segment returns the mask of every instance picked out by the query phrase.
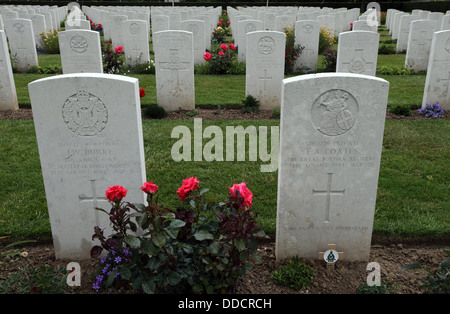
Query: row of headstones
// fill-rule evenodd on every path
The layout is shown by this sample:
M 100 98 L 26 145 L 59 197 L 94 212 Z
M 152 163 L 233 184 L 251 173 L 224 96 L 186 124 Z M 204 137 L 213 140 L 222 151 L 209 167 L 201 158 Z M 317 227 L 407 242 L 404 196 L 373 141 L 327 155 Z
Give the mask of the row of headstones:
M 296 21 L 305 20 L 315 20 L 319 22 L 319 26 L 327 29 L 337 36 L 342 32 L 351 30 L 351 23 L 360 19 L 367 19 L 367 14 L 360 15 L 360 9 L 354 9 L 340 8 L 336 9 L 325 7 L 272 7 L 236 7 L 238 8 L 227 7 L 227 11 L 231 22 L 231 28 L 235 27 L 240 20 L 258 20 L 262 22 L 265 30 L 281 31 L 285 28 L 294 27 Z
M 26 19 L 31 21 L 35 43 L 39 45 L 40 44 L 41 34 L 55 30 L 57 31 L 61 29 L 59 24 L 66 18 L 68 7 L 46 6 L 39 6 L 35 5 L 29 6 L 9 6 L 5 5 L 0 7 L 0 30 L 2 30 L 3 24 L 12 19 Z
M 433 33 L 438 31 L 450 29 L 450 15 L 445 15 L 441 12 L 434 12 L 419 10 L 413 10 L 411 14 L 393 9 L 388 9 L 386 17 L 386 26 L 392 38 L 397 40 L 396 52 L 398 53 L 406 50 L 407 55 L 405 65 L 415 70 L 426 70 L 428 61 L 428 55 L 430 50 Z
M 278 260 L 294 257 L 314 258 L 331 243 L 335 243 L 349 261 L 365 260 L 369 257 L 389 83 L 382 79 L 371 76 L 348 73 L 321 73 L 290 78 L 282 81 L 283 90 L 280 125 L 281 129 L 279 159 L 276 252 Z M 144 151 L 138 79 L 124 76 L 90 73 L 79 73 L 55 76 L 34 81 L 28 85 L 56 257 L 75 260 L 87 258 L 94 243 L 92 237 L 94 225 L 103 228 L 106 236 L 111 232 L 108 217 L 94 208 L 102 208 L 108 211 L 110 206 L 104 194 L 108 186 L 121 185 L 128 190 L 126 201 L 145 204 L 145 194 L 139 189 L 147 179 Z M 263 48 L 268 49 L 267 35 L 285 36 L 280 32 L 263 32 L 249 33 L 249 41 L 258 46 L 258 41 L 265 37 Z M 170 31 L 179 39 L 190 36 L 188 32 Z M 172 40 L 164 36 L 165 41 Z
M 424 10 L 413 10 L 411 14 L 393 9 L 387 9 L 386 25 L 393 39 L 397 39 L 397 51 L 401 51 L 406 45 L 406 51 L 405 66 L 416 71 L 426 70 L 427 72 L 422 103 L 422 107 L 431 104 L 438 103 L 446 109 L 450 109 L 450 11 L 447 11 L 445 15 L 441 12 L 432 12 Z

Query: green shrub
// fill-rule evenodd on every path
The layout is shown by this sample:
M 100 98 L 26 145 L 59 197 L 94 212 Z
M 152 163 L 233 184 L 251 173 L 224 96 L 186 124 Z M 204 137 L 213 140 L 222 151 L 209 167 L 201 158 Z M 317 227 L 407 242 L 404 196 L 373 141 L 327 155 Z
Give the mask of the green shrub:
M 275 108 L 272 110 L 272 114 L 273 118 L 278 119 L 280 119 L 281 115 L 281 109 L 279 108 Z
M 244 113 L 257 112 L 259 111 L 260 102 L 257 99 L 250 95 L 248 95 L 245 100 L 241 101 L 244 106 L 243 111 Z
M 378 50 L 378 54 L 394 54 L 396 53 L 396 49 L 392 46 L 384 45 L 384 44 L 380 46 Z
M 393 105 L 395 106 L 390 106 L 388 107 L 388 111 L 394 114 L 399 115 L 406 116 L 410 116 L 412 113 L 412 111 L 408 105 Z
M 144 110 L 144 117 L 151 119 L 162 119 L 166 117 L 168 115 L 164 108 L 161 107 L 157 105 L 148 105 Z
M 330 72 L 334 72 L 336 71 L 337 57 L 337 52 L 334 48 L 330 47 L 331 48 L 326 49 L 323 54 L 324 58 L 323 59 L 323 63 L 325 67 L 325 71 Z
M 273 272 L 271 276 L 272 280 L 278 285 L 287 286 L 296 290 L 298 290 L 304 287 L 307 288 L 309 285 L 313 277 L 313 268 L 305 263 L 302 259 L 297 258 L 299 257 L 294 257 L 289 260 L 287 264 L 280 267 L 280 269 Z
M 356 294 L 389 294 L 389 291 L 386 285 L 386 284 L 383 283 L 382 282 L 380 286 L 373 285 L 375 286 L 370 286 L 366 283 L 365 283 L 356 289 Z
M 294 66 L 297 59 L 300 55 L 302 52 L 304 48 L 304 46 L 298 45 L 295 44 L 295 30 L 291 27 L 285 27 L 284 31 L 286 35 L 285 56 L 285 74 L 289 75 L 294 73 Z
M 323 53 L 334 44 L 336 44 L 337 43 L 336 38 L 332 32 L 327 29 L 322 27 L 320 30 L 319 35 L 319 44 L 318 53 L 319 55 Z

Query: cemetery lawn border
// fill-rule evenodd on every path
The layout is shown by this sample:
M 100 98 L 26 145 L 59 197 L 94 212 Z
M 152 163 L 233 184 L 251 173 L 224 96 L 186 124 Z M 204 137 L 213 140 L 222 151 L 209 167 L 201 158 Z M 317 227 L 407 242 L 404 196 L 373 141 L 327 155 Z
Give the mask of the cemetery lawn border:
M 450 236 L 450 213 L 448 209 L 448 179 L 450 175 L 447 162 L 450 158 L 450 152 L 448 148 L 450 125 L 447 120 L 425 120 L 421 121 L 387 120 L 384 139 L 375 218 L 374 235 L 396 237 L 435 237 Z M 171 147 L 179 139 L 169 137 L 174 126 L 185 125 L 193 130 L 193 120 L 143 120 L 143 127 L 145 154 L 148 180 L 160 185 L 160 199 L 166 206 L 176 206 L 178 201 L 175 192 L 183 179 L 192 176 L 197 176 L 202 185 L 211 189 L 210 196 L 224 198 L 228 187 L 235 183 L 245 182 L 254 195 L 254 207 L 259 213 L 259 221 L 268 234 L 273 235 L 275 231 L 277 186 L 278 172 L 264 173 L 260 171 L 260 162 L 245 161 L 201 162 L 173 162 L 171 155 Z M 0 171 L 1 184 L 0 197 L 0 219 L 8 222 L 0 225 L 0 235 L 10 235 L 12 239 L 33 239 L 50 237 L 50 228 L 33 121 L 23 121 L 1 120 L 0 125 L 0 157 L 2 164 Z M 210 125 L 218 125 L 223 131 L 225 141 L 225 126 L 278 126 L 279 120 L 263 120 L 203 121 L 203 129 Z M 203 144 L 207 143 L 210 139 L 203 139 Z

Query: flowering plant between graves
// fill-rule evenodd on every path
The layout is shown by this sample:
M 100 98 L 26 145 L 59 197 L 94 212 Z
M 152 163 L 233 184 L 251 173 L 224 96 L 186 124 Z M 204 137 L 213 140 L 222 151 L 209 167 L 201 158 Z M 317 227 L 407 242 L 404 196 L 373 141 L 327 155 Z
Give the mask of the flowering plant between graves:
M 113 206 L 109 212 L 102 209 L 98 209 L 108 214 L 114 233 L 107 237 L 99 226 L 95 226 L 93 238 L 100 241 L 100 245 L 93 246 L 91 256 L 95 258 L 100 256 L 103 250 L 107 251 L 107 255 L 101 258 L 99 273 L 93 287 L 96 291 L 112 288 L 123 288 L 145 293 L 228 293 L 233 291 L 236 280 L 252 267 L 252 261 L 260 262 L 261 258 L 257 253 L 257 239 L 266 236 L 256 223 L 257 213 L 252 208 L 253 195 L 245 183 L 235 184 L 229 188 L 229 198 L 224 202 L 215 203 L 215 198 L 205 197 L 209 189 L 201 189 L 199 180 L 195 177 L 184 179 L 181 186 L 176 192 L 181 203 L 175 210 L 159 204 L 159 187 L 152 182 L 145 182 L 141 188 L 147 195 L 147 205 L 124 202 L 128 190 L 121 186 L 108 187 L 106 196 Z
M 203 56 L 209 67 L 209 74 L 230 74 L 232 69 L 232 64 L 236 61 L 236 49 L 233 43 L 227 44 L 223 43 L 214 50 L 215 51 L 209 52 L 207 51 Z
M 44 53 L 49 54 L 59 54 L 60 52 L 58 33 L 55 29 L 51 31 L 47 31 L 40 34 L 40 39 L 41 43 L 40 47 L 38 44 L 39 49 L 44 51 Z
M 120 46 L 115 46 L 114 51 L 110 42 L 102 42 L 101 45 L 102 56 L 103 66 L 104 73 L 113 74 L 118 74 L 122 69 L 124 65 L 124 61 L 122 56 L 123 52 L 123 48 Z
M 332 45 L 337 43 L 335 36 L 334 36 L 333 32 L 324 27 L 320 27 L 319 38 L 319 43 L 318 54 L 321 54 L 329 48 L 333 46 Z
M 428 104 L 427 102 L 426 106 L 419 109 L 418 108 L 418 113 L 425 116 L 425 117 L 438 118 L 443 118 L 446 111 L 446 109 L 440 106 L 438 102 L 434 103 L 436 104 Z
M 218 43 L 225 42 L 228 36 L 230 36 L 230 23 L 228 23 L 227 26 L 223 25 L 218 25 L 217 28 L 214 29 L 212 33 L 213 35 L 212 39 L 212 43 Z
M 304 48 L 305 47 L 297 44 L 295 44 L 295 30 L 291 27 L 283 27 L 283 29 L 286 35 L 285 56 L 285 74 L 293 74 L 294 72 L 294 66 L 297 59 L 300 55 L 302 52 Z

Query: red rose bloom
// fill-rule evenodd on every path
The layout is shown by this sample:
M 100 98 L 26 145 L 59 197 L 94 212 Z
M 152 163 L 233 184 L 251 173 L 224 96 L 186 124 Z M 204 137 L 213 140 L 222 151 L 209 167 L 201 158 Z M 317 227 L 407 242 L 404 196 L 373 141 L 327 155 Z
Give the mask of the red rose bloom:
M 139 91 L 140 96 L 141 98 L 145 96 L 145 90 L 141 88 Z
M 235 47 L 233 43 L 230 43 L 229 46 L 230 49 L 234 51 L 235 49 Z
M 222 43 L 220 46 L 221 49 L 223 50 L 227 50 L 227 48 L 228 48 L 226 44 Z
M 148 194 L 155 194 L 157 192 L 158 188 L 158 186 L 157 186 L 151 182 L 145 182 L 141 188 L 141 190 Z
M 218 51 L 220 52 L 218 53 L 221 57 L 222 56 L 226 54 L 222 51 Z
M 211 53 L 207 52 L 203 55 L 203 57 L 206 61 L 210 61 L 212 58 L 212 57 Z
M 123 47 L 119 45 L 115 47 L 115 52 L 120 54 L 123 53 Z
M 197 177 L 191 177 L 187 179 L 184 179 L 181 187 L 176 192 L 180 198 L 180 200 L 182 203 L 185 199 L 190 193 L 191 192 L 199 188 L 198 183 L 199 185 L 199 180 L 198 182 Z
M 117 202 L 121 200 L 126 196 L 127 192 L 127 191 L 123 186 L 115 185 L 117 186 L 108 187 L 108 188 L 106 191 L 106 195 L 107 199 L 113 202 Z
M 236 190 L 239 191 L 239 195 L 244 198 L 244 203 L 242 204 L 246 207 L 252 207 L 252 201 L 253 195 L 251 191 L 246 187 L 246 183 L 244 182 L 239 184 L 234 184 L 233 187 L 229 188 L 229 193 L 236 197 Z

